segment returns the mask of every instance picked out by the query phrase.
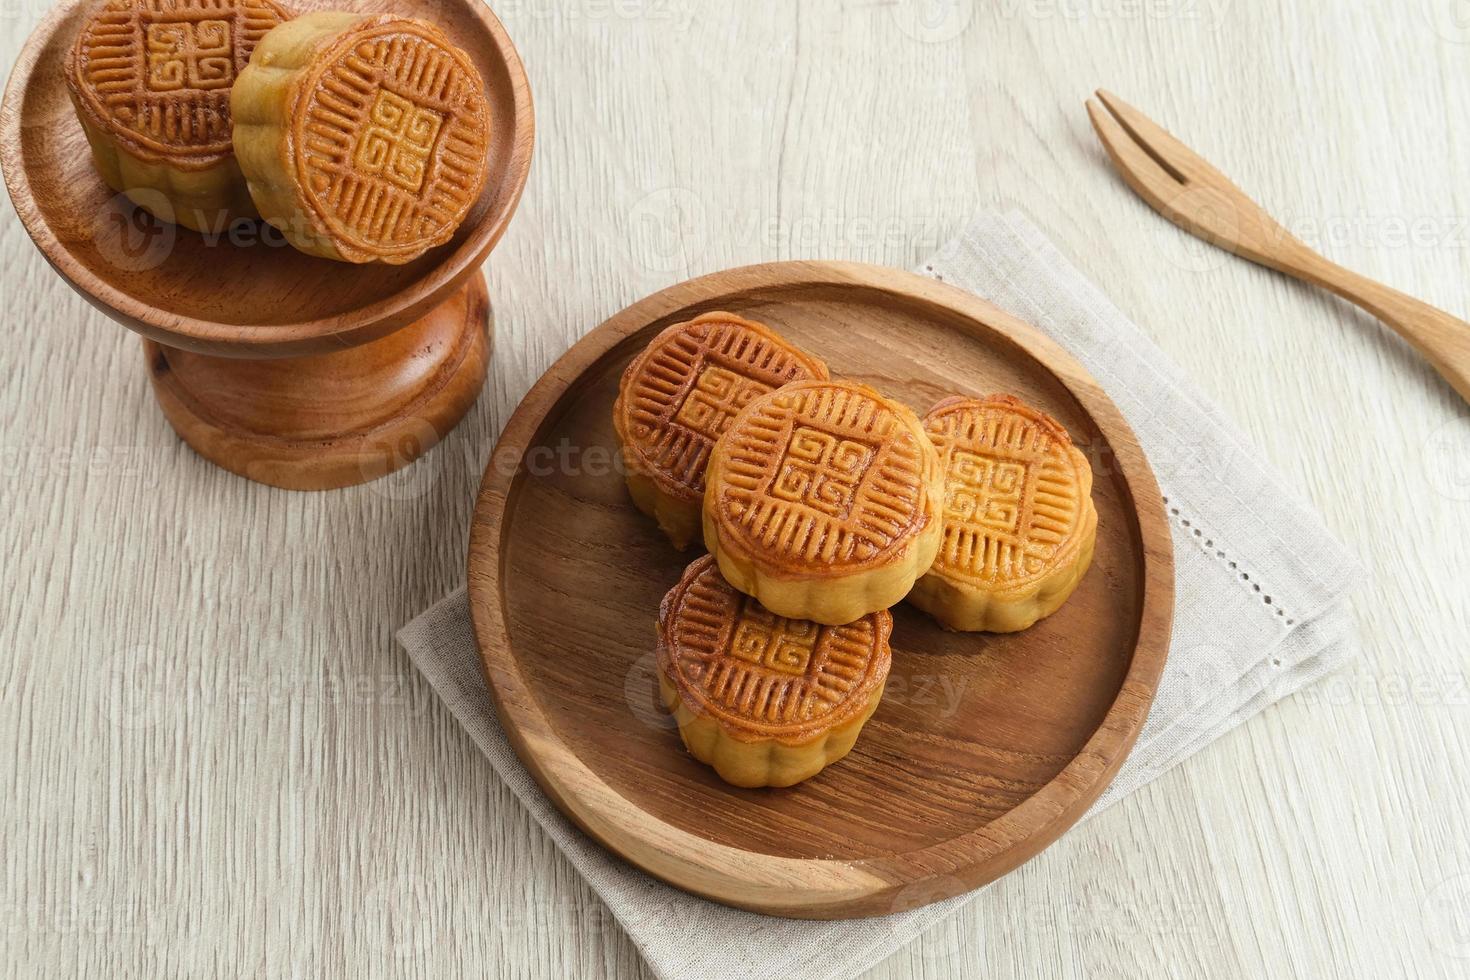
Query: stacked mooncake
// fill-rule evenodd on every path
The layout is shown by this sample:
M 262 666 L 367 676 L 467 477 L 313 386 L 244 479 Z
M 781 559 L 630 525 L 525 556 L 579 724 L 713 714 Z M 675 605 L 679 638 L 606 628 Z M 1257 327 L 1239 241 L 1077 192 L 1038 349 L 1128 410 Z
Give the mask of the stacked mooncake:
M 1015 631 L 1056 610 L 1074 590 L 1091 561 L 1097 521 L 1088 462 L 1059 423 L 1010 396 L 945 399 L 924 418 L 867 386 L 829 378 L 826 366 L 763 325 L 726 313 L 711 313 L 663 330 L 624 372 L 614 414 L 632 498 L 682 550 L 700 531 L 710 554 L 695 560 L 663 602 L 657 627 L 660 690 L 690 753 L 737 786 L 786 786 L 809 778 L 847 753 L 880 700 L 890 665 L 891 607 L 906 597 L 950 630 Z
M 105 0 L 88 17 L 68 57 L 66 75 L 72 100 L 104 181 L 156 217 L 202 231 L 221 231 L 231 220 L 262 217 L 302 252 L 339 261 L 405 263 L 450 240 L 482 192 L 486 179 L 491 124 L 484 84 L 469 57 L 432 23 L 400 16 L 326 12 L 294 17 L 274 0 Z

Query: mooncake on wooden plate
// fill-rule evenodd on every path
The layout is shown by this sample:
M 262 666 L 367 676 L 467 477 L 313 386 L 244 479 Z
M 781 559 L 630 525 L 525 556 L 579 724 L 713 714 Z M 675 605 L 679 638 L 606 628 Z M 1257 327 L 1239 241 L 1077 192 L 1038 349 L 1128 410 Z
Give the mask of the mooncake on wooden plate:
M 952 630 L 1009 632 L 1024 629 L 1057 610 L 1074 591 L 1093 558 L 1098 514 L 1091 498 L 1092 470 L 1059 422 L 1007 394 L 980 399 L 954 398 L 939 402 L 924 419 L 924 427 L 940 454 L 944 470 L 945 524 L 942 546 L 931 568 L 916 584 L 908 599 Z
M 66 60 L 65 73 L 70 97 L 91 148 L 94 163 L 107 184 L 156 217 L 197 230 L 222 230 L 232 218 L 258 216 L 232 148 L 231 89 L 261 39 L 291 15 L 273 0 L 107 0 L 85 22 Z
M 654 518 L 676 548 L 683 549 L 700 537 L 706 468 L 712 448 L 736 414 L 754 398 L 795 380 L 828 378 L 827 365 L 791 344 L 763 324 L 728 313 L 715 311 L 669 327 L 658 334 L 623 373 L 614 410 L 614 424 L 624 460 L 628 487 L 637 507 Z
M 844 381 L 811 381 L 792 384 L 752 401 L 732 422 L 712 453 L 703 516 L 704 540 L 729 582 L 780 615 L 839 626 L 900 601 L 933 561 L 941 536 L 942 483 L 937 453 L 912 410 L 863 385 Z
M 813 776 L 848 753 L 881 698 L 890 665 L 891 616 L 885 609 L 843 626 L 829 626 L 777 616 L 726 583 L 712 556 L 704 555 L 691 564 L 661 604 L 657 656 L 660 690 L 666 708 L 675 716 L 684 745 L 698 760 L 712 766 L 723 780 L 741 787 L 788 786 Z
M 406 263 L 449 240 L 478 198 L 486 180 L 490 132 L 489 109 L 483 81 L 467 55 L 433 24 L 400 16 L 326 12 L 302 16 L 265 36 L 235 86 L 232 99 L 235 150 L 259 213 L 300 250 L 326 258 L 350 262 Z

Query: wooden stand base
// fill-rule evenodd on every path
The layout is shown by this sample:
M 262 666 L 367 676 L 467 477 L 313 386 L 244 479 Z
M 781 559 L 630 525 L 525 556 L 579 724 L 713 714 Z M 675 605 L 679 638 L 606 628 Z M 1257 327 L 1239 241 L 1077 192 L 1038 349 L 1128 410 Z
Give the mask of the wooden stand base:
M 473 274 L 468 285 L 422 319 L 378 341 L 332 353 L 280 359 L 247 360 L 206 355 L 143 341 L 150 375 L 160 407 L 176 431 L 200 455 L 223 468 L 255 481 L 292 490 L 324 490 L 359 484 L 384 476 L 423 455 L 454 427 L 474 403 L 485 381 L 491 349 L 490 307 L 483 276 Z

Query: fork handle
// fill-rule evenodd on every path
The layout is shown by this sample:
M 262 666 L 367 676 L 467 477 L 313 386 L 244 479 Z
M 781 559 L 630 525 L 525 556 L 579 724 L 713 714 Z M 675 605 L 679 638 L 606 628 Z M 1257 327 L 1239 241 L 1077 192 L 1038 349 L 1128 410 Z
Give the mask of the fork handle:
M 1302 280 L 1328 289 L 1378 318 L 1408 341 L 1455 390 L 1466 402 L 1470 402 L 1470 324 L 1432 305 L 1340 266 L 1299 243 L 1292 243 L 1298 246 L 1277 250 L 1267 263 Z

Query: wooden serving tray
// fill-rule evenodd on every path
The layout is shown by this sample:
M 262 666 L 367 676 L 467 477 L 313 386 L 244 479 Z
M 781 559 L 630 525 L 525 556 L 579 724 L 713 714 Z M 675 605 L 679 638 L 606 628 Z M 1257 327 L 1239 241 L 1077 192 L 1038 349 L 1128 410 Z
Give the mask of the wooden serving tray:
M 522 761 L 563 812 L 607 848 L 664 881 L 719 902 L 778 915 L 819 918 L 878 915 L 936 901 L 986 884 L 1038 853 L 1078 820 L 1114 776 L 1144 723 L 1167 654 L 1173 603 L 1172 549 L 1162 501 L 1150 467 L 1120 413 L 1078 363 L 1037 331 L 967 293 L 909 273 L 849 263 L 793 262 L 746 267 L 685 282 L 634 304 L 583 338 L 540 379 L 510 419 L 482 482 L 471 533 L 467 576 L 475 629 L 500 719 Z M 623 367 L 660 329 L 714 309 L 758 319 L 826 361 L 835 375 L 862 381 L 922 412 L 951 394 L 1013 393 L 1059 419 L 1093 463 L 1099 524 L 1096 560 L 1075 594 L 1059 612 L 1021 634 L 949 634 L 906 604 L 895 609 L 892 668 L 885 696 L 848 757 L 794 788 L 734 789 L 687 754 L 669 718 L 656 706 L 655 625 L 660 599 L 700 551 L 679 554 L 631 503 L 618 468 L 611 409 Z
M 66 281 L 101 311 L 144 337 L 145 364 L 161 409 L 181 437 L 206 459 L 249 479 L 296 490 L 321 490 L 363 483 L 407 464 L 437 443 L 467 412 L 481 391 L 491 353 L 490 304 L 480 267 L 512 219 L 528 175 L 534 137 L 534 112 L 524 67 L 504 27 L 482 0 L 452 0 L 427 6 L 419 0 L 287 0 L 295 13 L 335 9 L 428 17 L 465 51 L 484 81 L 492 128 L 485 189 L 449 242 L 404 265 L 340 263 L 300 253 L 266 223 L 243 220 L 205 234 L 153 219 L 103 183 L 70 100 L 63 66 L 72 44 L 101 0 L 61 0 L 36 28 L 17 59 L 0 104 L 0 167 L 19 218 L 39 250 Z

